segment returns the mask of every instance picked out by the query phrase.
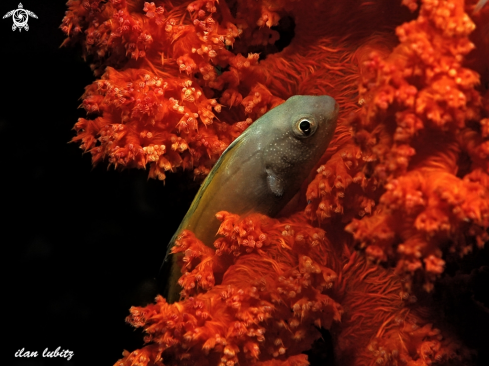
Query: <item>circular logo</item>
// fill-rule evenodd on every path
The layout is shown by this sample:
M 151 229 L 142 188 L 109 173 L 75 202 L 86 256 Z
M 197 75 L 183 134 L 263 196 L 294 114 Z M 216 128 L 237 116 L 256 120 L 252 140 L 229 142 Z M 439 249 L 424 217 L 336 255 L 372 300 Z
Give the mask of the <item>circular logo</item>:
M 27 25 L 28 19 L 28 14 L 26 10 L 24 9 L 19 9 L 16 9 L 12 15 L 13 21 L 15 26 L 22 28 Z
M 29 27 L 27 23 L 30 16 L 34 18 L 38 18 L 36 17 L 38 16 L 31 11 L 24 9 L 22 4 L 20 3 L 19 2 L 18 8 L 9 12 L 3 16 L 3 19 L 10 17 L 12 17 L 13 22 L 12 29 L 14 31 L 18 28 L 20 32 L 23 27 L 27 32 L 29 29 Z

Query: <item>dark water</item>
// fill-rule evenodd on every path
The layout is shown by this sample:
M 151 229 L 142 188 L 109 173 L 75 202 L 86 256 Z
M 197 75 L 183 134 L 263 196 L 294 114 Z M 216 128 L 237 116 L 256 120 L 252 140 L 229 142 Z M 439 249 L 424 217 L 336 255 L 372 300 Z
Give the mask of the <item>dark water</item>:
M 142 345 L 142 335 L 124 322 L 130 306 L 152 301 L 155 290 L 154 280 L 166 250 L 166 244 L 184 215 L 198 186 L 181 174 L 169 176 L 165 187 L 162 182 L 147 179 L 147 171 L 114 172 L 103 166 L 92 169 L 90 155 L 83 155 L 77 144 L 67 144 L 75 134 L 71 127 L 85 112 L 77 108 L 84 88 L 94 80 L 88 65 L 82 59 L 78 48 L 58 48 L 65 37 L 58 28 L 66 8 L 64 1 L 44 5 L 31 1 L 23 2 L 24 8 L 35 12 L 39 19 L 29 19 L 30 31 L 12 32 L 12 19 L 0 21 L 2 80 L 0 125 L 1 199 L 0 239 L 2 250 L 2 351 L 5 363 L 15 365 L 111 365 L 121 356 L 123 349 L 136 349 Z M 64 357 L 42 358 L 43 350 L 54 351 L 58 347 L 75 353 L 69 362 Z M 23 347 L 25 351 L 38 352 L 38 358 L 14 358 L 15 353 Z M 2 15 L 17 7 L 17 2 L 8 1 L 0 6 Z

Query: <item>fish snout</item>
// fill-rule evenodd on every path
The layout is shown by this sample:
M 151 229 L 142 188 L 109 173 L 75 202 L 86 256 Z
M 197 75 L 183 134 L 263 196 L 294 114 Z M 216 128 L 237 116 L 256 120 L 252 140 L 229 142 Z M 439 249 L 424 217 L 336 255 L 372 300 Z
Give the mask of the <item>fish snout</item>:
M 324 95 L 319 97 L 320 99 L 318 104 L 321 110 L 321 116 L 319 124 L 325 126 L 328 134 L 333 132 L 336 128 L 336 123 L 339 113 L 339 106 L 335 99 L 330 96 Z
M 326 114 L 325 119 L 333 120 L 337 118 L 339 113 L 339 106 L 335 99 L 333 97 L 326 95 L 324 95 L 319 98 L 321 98 L 320 102 L 321 106 L 325 113 Z

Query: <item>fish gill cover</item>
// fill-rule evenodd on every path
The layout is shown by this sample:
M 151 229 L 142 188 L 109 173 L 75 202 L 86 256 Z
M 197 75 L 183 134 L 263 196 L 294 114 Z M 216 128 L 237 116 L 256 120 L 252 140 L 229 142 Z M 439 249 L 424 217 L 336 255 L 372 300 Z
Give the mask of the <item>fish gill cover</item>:
M 253 121 L 294 94 L 332 95 L 341 107 L 336 134 L 306 192 L 309 204 L 296 207 L 296 213 L 276 220 L 257 214 L 242 217 L 225 212 L 217 214 L 222 223 L 214 249 L 205 246 L 189 231 L 180 236 L 175 251 L 184 252 L 181 301 L 170 305 L 161 297 L 147 307 L 133 307 L 127 321 L 146 330 L 145 347 L 125 354 L 115 365 L 308 365 L 307 351 L 320 336 L 318 328 L 328 329 L 333 337 L 335 362 L 340 365 L 450 365 L 474 362 L 474 354 L 442 316 L 430 298 L 434 286 L 442 281 L 448 257 L 461 257 L 485 245 L 489 223 L 489 8 L 473 1 L 423 0 L 334 1 L 267 0 L 253 1 L 161 1 L 154 3 L 121 0 L 99 1 L 70 1 L 61 27 L 68 37 L 64 44 L 80 43 L 98 80 L 86 88 L 82 105 L 88 114 L 74 125 L 81 148 L 91 153 L 94 165 L 103 161 L 117 168 L 149 168 L 149 176 L 163 180 L 168 172 L 183 168 L 197 177 L 205 176 L 224 150 Z

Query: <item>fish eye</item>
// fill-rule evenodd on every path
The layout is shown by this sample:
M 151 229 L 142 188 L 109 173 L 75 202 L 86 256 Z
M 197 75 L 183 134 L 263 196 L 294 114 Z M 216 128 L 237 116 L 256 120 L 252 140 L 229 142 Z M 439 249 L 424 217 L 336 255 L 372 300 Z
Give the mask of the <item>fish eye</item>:
M 305 120 L 300 121 L 299 125 L 299 129 L 306 135 L 309 135 L 311 131 L 311 124 L 308 120 L 304 119 Z
M 315 131 L 317 126 L 315 122 L 309 118 L 300 118 L 296 123 L 296 133 L 298 137 L 302 137 L 302 138 L 311 136 Z

